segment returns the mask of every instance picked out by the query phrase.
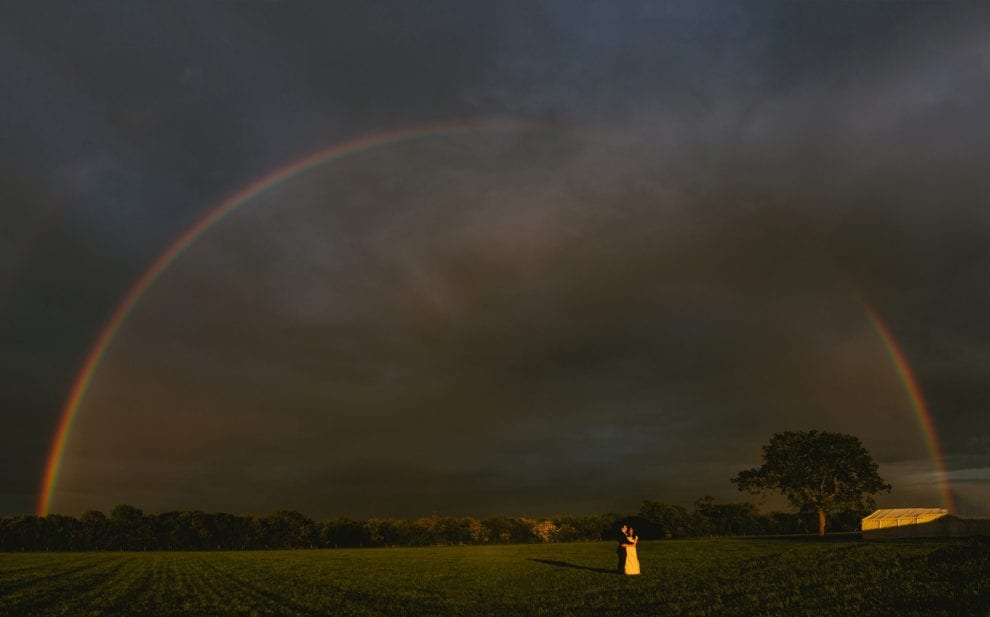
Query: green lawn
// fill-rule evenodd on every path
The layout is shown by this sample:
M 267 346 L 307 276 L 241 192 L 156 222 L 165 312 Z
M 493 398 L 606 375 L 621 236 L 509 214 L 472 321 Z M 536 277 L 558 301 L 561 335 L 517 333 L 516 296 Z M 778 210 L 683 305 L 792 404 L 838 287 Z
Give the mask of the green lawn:
M 610 543 L 251 552 L 175 553 L 0 553 L 0 614 L 24 617 L 32 615 L 548 615 L 594 614 L 631 615 L 839 615 L 843 616 L 990 615 L 990 544 L 987 540 L 871 543 L 849 538 L 830 541 L 779 539 L 708 539 L 644 542 L 639 549 L 643 575 L 632 578 L 611 573 L 615 554 Z

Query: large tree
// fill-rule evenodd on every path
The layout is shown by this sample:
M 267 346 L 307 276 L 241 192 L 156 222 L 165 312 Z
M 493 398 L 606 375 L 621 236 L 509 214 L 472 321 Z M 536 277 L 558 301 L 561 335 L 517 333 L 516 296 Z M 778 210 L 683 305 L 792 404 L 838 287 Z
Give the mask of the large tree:
M 813 430 L 805 432 L 786 432 L 773 434 L 769 444 L 763 447 L 763 464 L 759 467 L 742 471 L 731 480 L 742 490 L 757 494 L 779 490 L 797 509 L 812 508 L 817 511 L 819 536 L 825 536 L 826 517 L 834 511 L 847 508 L 866 509 L 874 506 L 872 495 L 881 491 L 889 491 L 891 487 L 878 474 L 878 466 L 858 438 L 850 435 Z

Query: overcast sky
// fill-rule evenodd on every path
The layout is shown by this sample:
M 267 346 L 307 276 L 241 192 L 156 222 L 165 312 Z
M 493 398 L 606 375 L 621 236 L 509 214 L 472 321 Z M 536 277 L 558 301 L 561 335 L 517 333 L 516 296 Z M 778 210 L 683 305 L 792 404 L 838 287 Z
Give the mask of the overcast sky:
M 96 371 L 69 442 L 51 510 L 71 514 L 127 502 L 150 511 L 193 509 L 261 514 L 291 508 L 315 517 L 634 512 L 643 498 L 689 506 L 700 496 L 743 500 L 728 478 L 760 462 L 760 449 L 775 431 L 821 429 L 855 434 L 874 455 L 893 491 L 878 500 L 888 506 L 941 506 L 936 470 L 904 387 L 863 304 L 871 304 L 898 340 L 928 402 L 961 513 L 990 515 L 990 122 L 990 12 L 974 4 L 926 2 L 567 2 L 512 3 L 172 2 L 18 3 L 4 8 L 0 33 L 0 451 L 0 515 L 33 512 L 57 420 L 99 330 L 156 257 L 204 215 L 266 173 L 346 139 L 443 121 L 475 126 L 361 150 L 286 180 L 232 212 L 177 257 L 136 305 Z

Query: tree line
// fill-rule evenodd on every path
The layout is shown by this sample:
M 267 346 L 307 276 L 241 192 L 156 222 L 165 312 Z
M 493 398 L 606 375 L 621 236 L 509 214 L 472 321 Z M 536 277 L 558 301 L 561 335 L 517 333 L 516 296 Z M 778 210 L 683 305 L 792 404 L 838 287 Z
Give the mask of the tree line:
M 787 498 L 796 511 L 763 513 L 750 502 L 718 504 L 710 496 L 697 500 L 692 511 L 677 505 L 645 500 L 636 515 L 561 516 L 548 518 L 510 517 L 477 518 L 435 516 L 413 520 L 373 518 L 362 520 L 343 518 L 315 521 L 295 511 L 281 511 L 263 517 L 189 511 L 148 514 L 131 505 L 117 505 L 108 516 L 99 511 L 88 511 L 78 519 L 64 515 L 0 517 L 0 551 L 150 550 L 225 550 L 411 546 L 589 541 L 612 539 L 621 522 L 632 524 L 642 539 L 712 536 L 805 534 L 815 530 L 824 537 L 828 520 L 833 531 L 858 531 L 861 519 L 875 507 L 872 494 L 892 488 L 878 475 L 878 465 L 857 437 L 815 430 L 775 433 L 763 448 L 763 465 L 742 471 L 731 480 L 742 491 L 758 494 L 776 491 Z
M 279 511 L 263 517 L 181 510 L 150 515 L 131 505 L 118 505 L 107 515 L 100 511 L 86 511 L 80 518 L 60 515 L 0 517 L 0 551 L 247 550 L 539 543 L 612 540 L 619 522 L 630 522 L 643 539 L 810 533 L 816 528 L 816 513 L 811 510 L 795 513 L 773 512 L 764 514 L 752 503 L 716 503 L 710 496 L 696 501 L 694 509 L 653 501 L 644 501 L 638 513 L 536 518 L 499 516 L 483 519 L 437 515 L 413 520 L 378 518 L 313 520 L 296 511 Z M 831 528 L 837 531 L 856 531 L 864 511 L 845 511 L 832 515 Z

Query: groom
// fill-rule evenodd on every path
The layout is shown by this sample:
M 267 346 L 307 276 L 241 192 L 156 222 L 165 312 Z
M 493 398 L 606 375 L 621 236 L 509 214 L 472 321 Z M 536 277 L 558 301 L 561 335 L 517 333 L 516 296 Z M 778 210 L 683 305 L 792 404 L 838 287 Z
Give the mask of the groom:
M 616 535 L 616 539 L 618 543 L 616 551 L 618 560 L 617 567 L 617 573 L 624 574 L 625 569 L 626 553 L 628 524 L 623 523 Z

